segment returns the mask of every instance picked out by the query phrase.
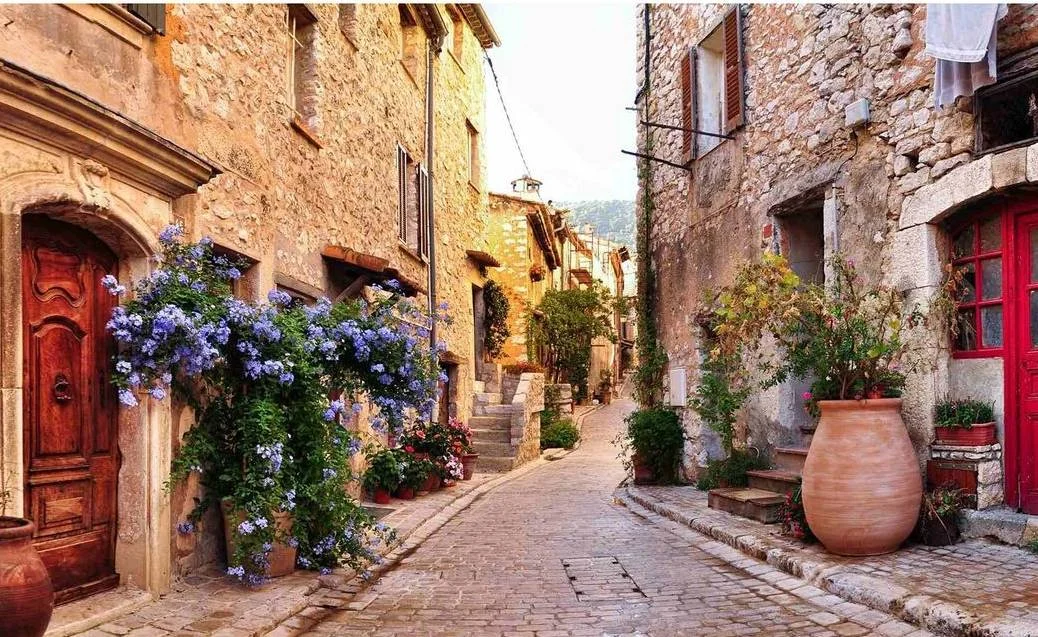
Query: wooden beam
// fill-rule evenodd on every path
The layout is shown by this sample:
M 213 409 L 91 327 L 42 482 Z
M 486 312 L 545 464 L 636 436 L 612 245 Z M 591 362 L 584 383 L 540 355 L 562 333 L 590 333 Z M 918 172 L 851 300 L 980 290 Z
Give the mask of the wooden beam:
M 335 301 L 336 303 L 348 300 L 356 297 L 370 280 L 368 274 L 360 274 L 336 297 Z

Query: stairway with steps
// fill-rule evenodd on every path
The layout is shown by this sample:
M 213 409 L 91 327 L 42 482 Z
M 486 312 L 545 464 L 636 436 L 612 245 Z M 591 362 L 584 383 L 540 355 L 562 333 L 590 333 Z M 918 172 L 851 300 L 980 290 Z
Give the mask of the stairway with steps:
M 512 417 L 515 411 L 512 405 L 504 404 L 499 381 L 475 381 L 474 389 L 473 415 L 468 422 L 472 431 L 474 452 L 480 454 L 476 465 L 481 472 L 502 472 L 511 470 L 514 466 L 516 453 L 512 445 Z
M 748 471 L 749 487 L 720 488 L 711 490 L 708 497 L 708 507 L 720 510 L 768 524 L 781 521 L 781 508 L 787 495 L 791 495 L 800 485 L 802 472 L 814 430 L 808 427 L 801 427 L 802 447 L 776 447 L 771 469 Z

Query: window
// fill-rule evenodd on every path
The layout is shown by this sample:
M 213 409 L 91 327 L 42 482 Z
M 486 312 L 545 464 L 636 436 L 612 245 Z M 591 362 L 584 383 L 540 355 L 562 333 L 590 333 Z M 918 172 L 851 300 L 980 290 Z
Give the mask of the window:
M 316 56 L 317 18 L 304 4 L 293 4 L 288 6 L 287 17 L 287 28 L 289 36 L 287 92 L 287 96 L 294 112 L 294 123 L 305 126 L 310 134 L 316 132 L 319 127 L 317 103 L 318 83 Z
M 428 189 L 429 183 L 427 170 L 424 166 L 416 164 L 404 148 L 398 145 L 397 154 L 398 182 L 399 201 L 398 206 L 399 241 L 412 252 L 424 258 L 428 256 L 430 234 L 429 221 Z
M 450 36 L 451 52 L 456 59 L 460 62 L 462 58 L 464 41 L 464 24 L 463 17 L 455 6 L 449 5 L 447 9 L 451 23 L 451 32 Z
M 806 283 L 821 285 L 825 283 L 825 246 L 823 212 L 824 199 L 819 199 L 808 202 L 788 213 L 777 216 L 779 253 L 785 256 L 792 270 Z
M 1034 71 L 1012 79 L 1001 81 L 976 93 L 976 147 L 978 152 L 994 151 L 1034 141 L 1038 136 L 1038 71 Z
M 418 23 L 408 6 L 400 3 L 399 9 L 401 33 L 400 38 L 401 62 L 414 80 L 418 76 L 418 61 L 419 55 L 418 32 Z
M 955 349 L 961 352 L 973 351 L 998 350 L 1003 347 L 1004 330 L 1003 303 L 1004 296 L 1003 285 L 1002 225 L 1000 215 L 971 222 L 953 235 L 951 249 L 953 267 L 963 274 L 963 281 L 957 304 Z
M 357 5 L 353 4 L 338 4 L 338 23 L 341 33 L 345 36 L 348 41 L 355 44 L 356 26 L 357 16 L 356 18 Z
M 259 282 L 259 273 L 256 267 L 257 260 L 236 250 L 217 244 L 213 244 L 213 256 L 224 258 L 227 265 L 233 266 L 239 271 L 239 276 L 228 280 L 232 293 L 236 298 L 244 300 L 253 300 L 258 298 Z
M 158 34 L 165 34 L 165 12 L 166 4 L 124 4 L 123 6 L 131 13 L 153 28 Z
M 740 9 L 736 7 L 729 12 L 718 26 L 713 30 L 681 60 L 682 128 L 687 129 L 683 133 L 683 156 L 686 161 L 691 161 L 719 145 L 723 138 L 700 133 L 694 135 L 693 130 L 719 134 L 729 134 L 744 123 L 744 108 L 742 23 Z
M 470 121 L 466 121 L 466 125 L 468 134 L 469 146 L 468 160 L 469 176 L 470 183 L 478 189 L 480 184 L 481 170 L 480 145 L 479 134 Z

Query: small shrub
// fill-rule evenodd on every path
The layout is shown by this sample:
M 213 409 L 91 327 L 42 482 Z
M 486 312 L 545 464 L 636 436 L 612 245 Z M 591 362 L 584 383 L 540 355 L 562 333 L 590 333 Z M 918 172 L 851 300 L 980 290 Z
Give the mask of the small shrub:
M 368 467 L 363 476 L 363 487 L 372 493 L 379 488 L 390 492 L 395 491 L 400 485 L 403 479 L 402 470 L 397 454 L 392 450 L 386 449 L 376 450 L 372 449 L 367 452 Z
M 537 363 L 524 361 L 522 362 L 512 363 L 504 366 L 505 373 L 512 375 L 519 375 L 523 373 L 545 373 L 545 368 L 541 365 Z
M 710 461 L 697 482 L 697 487 L 701 490 L 708 490 L 721 487 L 744 487 L 748 485 L 748 479 L 747 472 L 751 470 L 766 469 L 770 466 L 768 461 L 750 450 L 742 449 L 734 449 L 728 457 L 724 459 Z
M 959 400 L 945 400 L 935 405 L 934 421 L 936 426 L 943 427 L 970 429 L 973 424 L 980 424 L 994 421 L 993 403 L 971 399 Z
M 802 498 L 802 489 L 798 486 L 791 494 L 787 494 L 785 501 L 780 510 L 782 525 L 781 531 L 783 535 L 808 543 L 813 543 L 817 540 L 808 524 Z
M 552 422 L 545 427 L 542 421 L 541 438 L 541 449 L 556 448 L 571 449 L 580 439 L 580 434 L 575 424 L 569 418 Z
M 1025 546 L 1025 549 L 1033 553 L 1038 554 L 1038 537 L 1035 537 L 1028 542 Z
M 629 472 L 633 472 L 633 456 L 629 453 L 633 451 L 648 466 L 657 482 L 662 483 L 678 482 L 678 468 L 684 446 L 685 436 L 679 417 L 674 410 L 663 408 L 636 410 L 626 418 L 626 429 L 620 433 L 615 441 L 620 445 L 625 467 Z

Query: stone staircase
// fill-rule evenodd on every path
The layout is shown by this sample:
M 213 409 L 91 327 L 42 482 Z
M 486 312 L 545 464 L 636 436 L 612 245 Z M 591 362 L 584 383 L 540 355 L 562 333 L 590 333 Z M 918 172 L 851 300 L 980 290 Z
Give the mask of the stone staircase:
M 479 454 L 477 466 L 481 472 L 498 472 L 507 471 L 513 468 L 515 456 L 511 443 L 512 406 L 502 404 L 502 395 L 499 389 L 494 387 L 488 388 L 486 381 L 476 381 L 472 416 L 468 422 L 472 431 L 474 451 Z M 498 391 L 488 391 L 488 389 L 498 389 Z
M 781 521 L 781 508 L 787 495 L 791 494 L 800 486 L 803 467 L 814 431 L 813 427 L 801 427 L 801 446 L 793 447 L 776 447 L 773 462 L 773 468 L 764 470 L 752 470 L 748 472 L 749 483 L 747 487 L 723 488 L 714 489 L 709 492 L 708 501 L 709 507 L 720 510 L 768 524 Z

